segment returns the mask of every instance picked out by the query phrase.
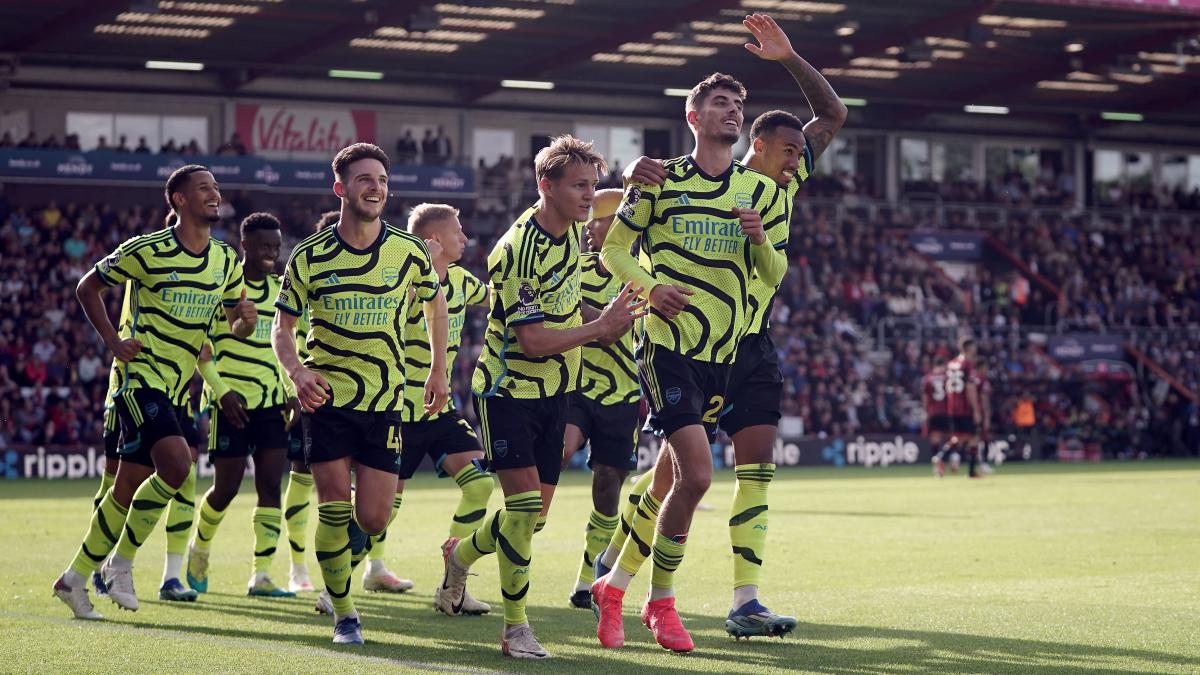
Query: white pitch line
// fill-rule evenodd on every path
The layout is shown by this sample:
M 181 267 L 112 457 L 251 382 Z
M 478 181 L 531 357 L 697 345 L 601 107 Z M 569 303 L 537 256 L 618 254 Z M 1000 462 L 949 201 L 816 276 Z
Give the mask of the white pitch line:
M 0 611 L 0 617 L 91 629 L 146 635 L 155 635 L 183 641 L 200 642 L 206 645 L 221 643 L 229 646 L 305 656 L 315 656 L 349 660 L 381 666 L 389 666 L 436 672 L 483 674 L 503 674 L 507 672 L 466 667 L 454 667 L 431 663 L 356 654 L 346 651 L 333 651 L 307 646 L 295 645 L 280 641 L 271 641 L 249 638 L 236 638 L 224 636 L 201 635 L 188 632 L 139 625 L 101 621 L 89 621 Z

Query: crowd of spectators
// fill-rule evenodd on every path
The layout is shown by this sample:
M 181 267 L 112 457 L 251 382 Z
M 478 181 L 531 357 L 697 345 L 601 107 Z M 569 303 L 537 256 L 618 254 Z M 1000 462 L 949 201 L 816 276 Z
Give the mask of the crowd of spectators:
M 899 212 L 873 220 L 802 202 L 793 225 L 791 267 L 773 307 L 772 327 L 785 382 L 782 411 L 789 426 L 807 435 L 919 432 L 923 422 L 918 385 L 922 374 L 953 356 L 951 345 L 964 331 L 976 335 L 992 391 L 994 431 L 1033 435 L 1043 456 L 1094 450 L 1119 458 L 1145 452 L 1196 453 L 1200 448 L 1200 416 L 1193 402 L 1155 378 L 1100 381 L 1052 362 L 1022 330 L 1040 324 L 1056 297 L 1015 270 L 981 267 L 957 282 L 910 247 L 903 235 L 914 223 Z M 51 202 L 37 207 L 8 206 L 0 197 L 0 289 L 4 290 L 0 323 L 0 443 L 94 443 L 99 441 L 109 359 L 74 299 L 73 286 L 88 267 L 129 236 L 161 226 L 162 209 Z M 1200 237 L 1184 226 L 1159 232 L 1016 220 L 993 232 L 1038 274 L 1061 286 L 1068 320 L 1087 307 L 1080 329 L 1099 330 L 1128 325 L 1161 328 L 1144 342 L 1144 351 L 1193 392 L 1200 383 L 1200 281 L 1195 268 Z M 482 276 L 488 250 L 515 213 L 513 206 L 480 200 L 463 205 L 463 222 L 473 242 L 461 264 Z M 470 380 L 486 322 L 486 308 L 470 309 L 452 384 L 454 401 L 470 420 Z M 277 210 L 285 224 L 285 249 L 306 235 L 322 211 L 335 205 L 327 198 L 303 198 Z M 237 220 L 254 208 L 246 195 L 229 195 L 213 235 L 235 242 Z M 1013 415 L 1024 402 L 1031 406 L 1033 423 L 1024 427 Z M 390 205 L 391 220 L 401 221 L 410 205 L 395 199 Z M 491 173 L 498 179 L 522 173 L 512 163 Z M 110 314 L 118 315 L 120 293 L 108 293 Z M 1139 323 L 1151 307 L 1156 320 Z
M 128 137 L 123 134 L 118 136 L 116 143 L 110 143 L 106 136 L 98 136 L 96 147 L 82 148 L 78 134 L 67 134 L 61 141 L 56 134 L 51 134 L 40 140 L 33 131 L 20 141 L 15 140 L 10 131 L 5 131 L 0 137 L 0 149 L 14 148 L 27 149 L 33 148 L 84 151 L 94 151 L 139 154 L 164 154 L 186 156 L 197 156 L 205 154 L 199 142 L 194 138 L 185 143 L 179 142 L 173 138 L 169 139 L 156 150 L 149 144 L 144 136 L 139 137 L 137 143 L 131 146 Z M 222 155 L 245 155 L 245 147 L 235 133 L 229 142 L 223 144 L 217 154 Z

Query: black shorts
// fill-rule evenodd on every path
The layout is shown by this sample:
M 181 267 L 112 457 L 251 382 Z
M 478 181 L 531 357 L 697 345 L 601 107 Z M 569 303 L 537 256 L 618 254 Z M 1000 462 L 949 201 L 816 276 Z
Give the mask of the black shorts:
M 198 447 L 199 438 L 194 420 L 186 406 L 177 406 L 172 404 L 164 392 L 152 389 L 139 388 L 125 390 L 115 397 L 115 404 L 121 427 L 121 441 L 117 450 L 120 460 L 150 467 L 154 466 L 150 450 L 162 439 L 174 436 L 182 436 L 189 447 Z
M 326 406 L 319 407 L 314 413 L 303 413 L 301 418 L 304 434 L 304 451 L 306 464 L 310 465 L 349 457 L 361 465 L 394 474 L 399 473 L 401 453 L 401 416 L 399 412 L 371 412 Z
M 727 391 L 727 405 L 720 419 L 720 427 L 731 436 L 748 427 L 762 425 L 777 426 L 781 416 L 780 405 L 783 389 L 783 378 L 779 367 L 777 351 L 769 334 L 763 332 L 745 336 L 739 345 L 735 362 L 731 371 Z
M 541 483 L 557 485 L 561 471 L 563 452 L 563 440 L 568 394 L 558 394 L 547 398 L 533 399 L 520 399 L 500 396 L 474 397 L 475 408 L 480 421 L 488 470 L 492 472 L 536 466 Z
M 651 410 L 647 426 L 665 438 L 687 426 L 702 424 L 711 441 L 715 439 L 719 416 L 725 405 L 725 396 L 732 365 L 695 360 L 647 341 L 638 351 L 639 376 L 642 388 L 649 396 Z
M 960 415 L 956 416 L 948 416 L 950 426 L 948 431 L 955 434 L 974 436 L 977 432 L 977 428 L 973 418 L 969 415 Z
M 449 455 L 467 452 L 482 452 L 481 443 L 473 428 L 456 410 L 452 409 L 434 419 L 423 421 L 402 423 L 403 446 L 399 476 L 403 481 L 413 477 L 426 455 L 432 460 L 440 478 L 449 476 L 442 469 L 442 461 Z
M 220 458 L 235 458 L 251 456 L 259 450 L 264 450 L 288 447 L 288 437 L 285 428 L 285 418 L 286 410 L 282 405 L 245 411 L 249 420 L 243 429 L 237 429 L 221 410 L 214 408 L 210 418 L 210 430 L 208 442 L 208 450 L 211 457 Z
M 120 423 L 118 414 L 115 407 L 107 407 L 104 413 L 104 434 L 103 438 L 104 446 L 104 452 L 106 459 L 113 460 L 120 460 L 119 450 L 121 442 Z
M 595 463 L 615 468 L 622 471 L 631 471 L 636 468 L 640 402 L 621 403 L 610 405 L 603 405 L 577 391 L 569 395 L 565 423 L 578 427 L 589 446 L 588 468 L 593 468 Z
M 952 433 L 953 430 L 950 416 L 944 414 L 930 415 L 927 421 L 927 428 L 930 433 Z
M 303 425 L 299 418 L 296 423 L 287 432 L 287 460 L 294 461 L 306 462 L 304 451 L 304 440 Z

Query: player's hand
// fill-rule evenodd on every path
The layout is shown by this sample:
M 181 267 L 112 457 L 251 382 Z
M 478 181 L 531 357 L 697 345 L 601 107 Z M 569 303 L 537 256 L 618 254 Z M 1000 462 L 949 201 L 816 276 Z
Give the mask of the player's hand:
M 234 330 L 236 336 L 245 337 L 253 333 L 257 323 L 258 317 L 257 307 L 251 302 L 247 300 L 247 291 L 243 288 L 238 302 L 234 309 L 235 315 L 235 324 L 240 323 L 239 330 Z
M 731 213 L 739 219 L 742 230 L 749 238 L 752 244 L 757 245 L 763 244 L 766 240 L 765 232 L 761 218 L 761 216 L 757 210 L 746 208 L 734 208 Z
M 664 184 L 667 177 L 664 162 L 643 156 L 627 166 L 622 174 L 623 184 L 636 183 L 657 186 Z
M 238 429 L 244 429 L 249 420 L 246 412 L 245 405 L 240 395 L 235 392 L 231 391 L 226 393 L 220 398 L 219 405 L 221 411 L 228 420 Z
M 440 257 L 444 250 L 440 242 L 432 239 L 426 239 L 425 242 L 434 268 L 438 274 L 439 279 L 446 275 L 446 264 L 440 264 Z
M 427 413 L 434 414 L 443 409 L 450 397 L 450 390 L 445 371 L 434 372 L 432 369 L 424 387 L 424 408 Z
M 121 362 L 128 363 L 134 359 L 143 347 L 142 343 L 138 340 L 131 338 L 126 339 L 121 339 L 109 347 L 116 359 Z
M 602 336 L 621 335 L 632 326 L 633 322 L 647 314 L 646 307 L 647 301 L 638 297 L 645 289 L 634 287 L 632 281 L 625 284 L 617 295 L 603 310 L 597 320 L 602 330 Z
M 285 417 L 285 430 L 290 431 L 299 422 L 302 409 L 298 399 L 294 397 L 290 397 L 286 403 L 287 410 Z
M 649 304 L 670 319 L 675 319 L 681 311 L 690 304 L 689 296 L 694 294 L 693 290 L 681 286 L 665 284 L 658 284 L 652 290 L 649 297 Z
M 753 14 L 745 17 L 743 24 L 752 34 L 759 44 L 746 43 L 744 47 L 751 53 L 765 60 L 778 61 L 788 58 L 794 53 L 790 40 L 782 29 L 770 16 L 763 14 Z
M 323 376 L 300 365 L 294 372 L 289 374 L 295 386 L 297 398 L 304 412 L 311 413 L 330 399 L 331 387 Z

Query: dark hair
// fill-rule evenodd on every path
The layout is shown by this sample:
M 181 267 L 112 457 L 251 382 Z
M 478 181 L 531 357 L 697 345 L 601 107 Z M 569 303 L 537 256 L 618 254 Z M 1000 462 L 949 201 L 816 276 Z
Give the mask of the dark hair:
M 804 123 L 792 113 L 782 110 L 772 110 L 759 115 L 752 124 L 749 137 L 752 141 L 764 135 L 770 134 L 780 127 L 788 127 L 803 132 Z
M 249 215 L 242 220 L 241 225 L 241 235 L 244 239 L 249 233 L 257 231 L 276 230 L 281 230 L 281 223 L 277 217 L 267 212 L 257 212 Z
M 314 230 L 318 232 L 336 224 L 340 218 L 340 211 L 333 210 L 323 213 L 314 226 Z
M 370 158 L 380 161 L 386 171 L 390 171 L 390 159 L 382 149 L 373 144 L 360 142 L 348 146 L 339 151 L 332 162 L 332 168 L 338 180 L 344 180 L 346 177 L 345 173 L 350 165 L 358 160 Z
M 714 90 L 723 89 L 735 92 L 744 99 L 747 93 L 743 84 L 733 77 L 719 72 L 715 72 L 694 86 L 686 99 L 685 111 L 692 111 L 697 110 Z
M 190 164 L 178 168 L 171 174 L 167 180 L 164 194 L 168 209 L 164 222 L 166 227 L 170 227 L 180 219 L 172 199 L 172 195 L 183 191 L 189 183 L 191 174 L 202 171 L 210 171 L 207 167 L 196 164 Z

